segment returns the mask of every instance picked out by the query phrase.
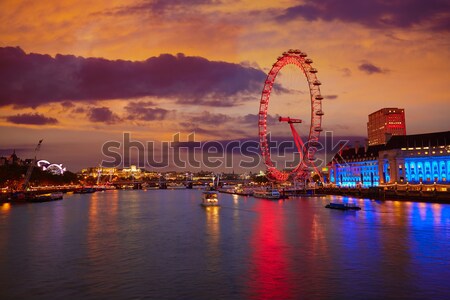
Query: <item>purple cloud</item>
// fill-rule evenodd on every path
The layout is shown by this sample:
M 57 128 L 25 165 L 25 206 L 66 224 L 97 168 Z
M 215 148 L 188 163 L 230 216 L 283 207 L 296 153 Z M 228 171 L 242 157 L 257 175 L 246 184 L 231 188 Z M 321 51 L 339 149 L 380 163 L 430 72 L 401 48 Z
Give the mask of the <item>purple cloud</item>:
M 198 115 L 190 118 L 190 121 L 196 124 L 204 124 L 208 125 L 215 124 L 222 124 L 231 120 L 233 118 L 229 116 L 224 114 L 218 113 L 220 114 L 214 114 L 207 111 L 203 111 L 201 115 Z
M 242 123 L 255 126 L 258 124 L 259 116 L 258 114 L 248 114 L 244 116 L 243 116 L 241 121 L 239 122 Z M 267 123 L 268 125 L 272 125 L 277 123 L 279 122 L 279 118 L 280 116 L 278 114 L 274 116 L 268 114 L 267 117 Z
M 385 69 L 381 69 L 381 68 L 370 63 L 362 63 L 362 64 L 358 66 L 358 69 L 370 75 L 372 74 L 379 73 L 386 73 L 389 71 Z
M 420 0 L 398 1 L 370 0 L 363 1 L 357 0 L 324 0 L 320 1 L 306 0 L 301 4 L 287 8 L 282 15 L 278 16 L 278 20 L 283 21 L 289 21 L 298 18 L 302 18 L 309 21 L 321 20 L 328 21 L 338 20 L 346 22 L 358 23 L 368 27 L 377 28 L 387 27 L 408 28 L 414 25 L 421 24 L 426 24 L 429 29 L 437 31 L 450 31 L 449 15 L 450 9 L 450 2 L 443 0 L 430 0 L 426 1 Z
M 74 108 L 75 106 L 72 102 L 68 101 L 64 101 L 60 103 L 63 108 L 67 109 Z
M 165 109 L 156 107 L 149 107 L 155 105 L 151 102 L 147 101 L 148 102 L 130 102 L 125 108 L 128 114 L 127 119 L 130 120 L 153 121 L 156 120 L 164 120 L 169 111 Z
M 334 100 L 338 98 L 338 95 L 325 95 L 324 98 L 328 100 Z
M 260 70 L 231 63 L 212 61 L 199 57 L 189 57 L 182 54 L 175 55 L 165 54 L 142 61 L 107 60 L 100 58 L 86 58 L 69 55 L 58 55 L 54 58 L 48 55 L 34 54 L 27 54 L 20 48 L 6 47 L 0 49 L 0 107 L 12 104 L 19 107 L 36 107 L 45 103 L 69 101 L 74 102 L 113 99 L 126 99 L 149 96 L 174 99 L 180 103 L 211 106 L 231 106 L 236 105 L 250 94 L 259 94 L 266 75 Z
M 72 113 L 83 114 L 81 113 L 86 113 L 86 109 L 82 107 L 75 107 L 77 108 L 73 108 L 71 111 Z
M 192 10 L 194 8 L 199 6 L 212 5 L 222 2 L 215 0 L 166 0 L 151 0 L 132 5 L 116 8 L 112 14 L 125 15 L 141 13 L 146 12 L 159 13 L 167 11 L 184 11 L 188 8 Z
M 239 105 L 239 103 L 249 99 L 255 100 L 257 98 L 243 97 L 221 97 L 217 95 L 211 95 L 213 96 L 208 96 L 201 98 L 189 98 L 179 99 L 178 98 L 177 103 L 181 104 L 190 105 L 211 106 L 212 107 L 231 107 L 237 105 Z M 256 90 L 255 93 L 257 92 Z
M 182 122 L 178 124 L 183 127 L 186 130 L 192 132 L 196 134 L 205 134 L 213 136 L 217 135 L 217 131 L 213 129 L 205 129 L 200 127 L 193 123 L 189 122 Z
M 115 114 L 107 107 L 94 107 L 89 110 L 88 115 L 90 121 L 93 122 L 112 124 L 116 123 L 120 121 L 120 118 Z
M 197 134 L 202 134 L 209 135 L 215 138 L 218 138 L 218 133 L 217 129 L 214 126 L 210 126 L 213 124 L 205 124 L 208 125 L 208 129 L 198 126 L 198 124 L 191 122 L 180 122 L 179 125 L 183 127 L 185 131 L 188 131 Z M 227 130 L 221 132 L 220 138 L 230 138 L 237 135 L 241 135 L 246 136 L 247 134 L 248 133 L 242 130 L 230 128 L 227 128 Z
M 12 116 L 5 117 L 7 121 L 16 124 L 37 125 L 50 125 L 57 124 L 58 120 L 54 118 L 50 117 L 45 117 L 44 115 L 36 113 L 26 113 L 22 114 L 19 114 Z

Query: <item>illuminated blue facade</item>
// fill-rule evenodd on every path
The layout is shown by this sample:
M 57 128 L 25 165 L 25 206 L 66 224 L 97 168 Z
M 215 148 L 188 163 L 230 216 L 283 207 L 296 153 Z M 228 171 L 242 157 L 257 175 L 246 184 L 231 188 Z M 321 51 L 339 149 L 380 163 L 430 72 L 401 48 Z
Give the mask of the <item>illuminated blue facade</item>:
M 421 182 L 426 183 L 448 183 L 450 176 L 450 132 L 435 133 L 405 136 L 395 136 L 385 145 L 370 146 L 363 148 L 354 148 L 346 149 L 334 157 L 330 171 L 330 181 L 340 186 L 357 187 L 368 187 L 391 183 L 417 183 Z
M 447 182 L 448 178 L 450 178 L 450 157 L 448 154 L 447 156 L 429 157 L 417 157 L 405 158 L 405 173 L 406 181 L 411 182 Z
M 367 161 L 347 162 L 342 164 L 338 164 L 330 170 L 330 178 L 331 182 L 334 182 L 341 186 L 355 187 L 360 186 L 366 187 L 371 186 L 379 186 L 379 181 L 378 160 L 365 160 Z

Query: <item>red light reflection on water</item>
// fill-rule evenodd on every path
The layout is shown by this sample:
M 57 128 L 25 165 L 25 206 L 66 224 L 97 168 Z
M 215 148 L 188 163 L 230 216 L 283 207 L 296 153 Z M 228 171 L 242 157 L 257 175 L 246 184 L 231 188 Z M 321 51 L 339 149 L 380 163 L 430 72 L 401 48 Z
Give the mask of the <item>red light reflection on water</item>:
M 291 298 L 292 285 L 290 282 L 288 255 L 287 251 L 289 248 L 286 240 L 284 236 L 284 219 L 283 210 L 270 201 L 262 200 L 254 207 L 258 213 L 259 218 L 255 225 L 253 237 L 251 243 L 251 258 L 250 256 L 251 265 L 248 278 L 249 295 L 251 299 L 286 299 Z M 278 205 L 284 205 L 281 201 Z

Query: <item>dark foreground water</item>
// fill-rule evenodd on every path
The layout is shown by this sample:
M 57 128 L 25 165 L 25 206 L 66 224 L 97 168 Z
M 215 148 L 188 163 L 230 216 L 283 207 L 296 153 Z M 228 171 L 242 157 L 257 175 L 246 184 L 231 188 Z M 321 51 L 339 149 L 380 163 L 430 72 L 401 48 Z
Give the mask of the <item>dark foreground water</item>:
M 194 190 L 154 190 L 150 191 L 109 191 L 86 195 L 66 195 L 64 201 L 16 205 L 3 204 L 0 208 L 0 299 L 356 299 L 450 299 L 450 205 L 403 202 L 380 202 L 337 197 L 317 198 L 299 198 L 282 201 L 273 201 L 220 194 L 221 208 L 205 209 L 199 206 L 201 192 Z M 357 212 L 347 212 L 323 208 L 329 201 L 354 202 L 363 208 Z

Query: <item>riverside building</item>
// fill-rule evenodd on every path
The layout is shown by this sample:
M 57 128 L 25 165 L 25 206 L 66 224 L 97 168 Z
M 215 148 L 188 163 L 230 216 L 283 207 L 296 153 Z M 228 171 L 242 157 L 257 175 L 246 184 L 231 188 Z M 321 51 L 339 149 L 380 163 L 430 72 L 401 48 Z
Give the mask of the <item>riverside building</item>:
M 336 154 L 331 163 L 330 174 L 330 181 L 335 184 L 340 186 L 357 187 L 359 186 L 364 187 L 377 186 L 381 184 L 404 183 L 443 183 L 447 184 L 450 177 L 450 131 L 424 134 L 392 136 L 386 144 L 376 145 L 367 145 L 363 147 L 358 146 L 344 150 L 340 153 Z

